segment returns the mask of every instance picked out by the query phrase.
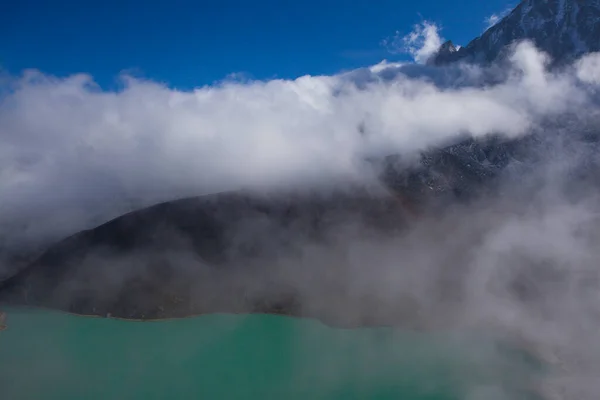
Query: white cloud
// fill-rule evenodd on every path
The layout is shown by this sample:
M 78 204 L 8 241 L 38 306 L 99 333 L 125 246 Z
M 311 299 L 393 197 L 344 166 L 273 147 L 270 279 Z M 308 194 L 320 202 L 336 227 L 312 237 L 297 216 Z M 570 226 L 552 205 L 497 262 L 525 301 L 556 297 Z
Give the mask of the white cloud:
M 484 19 L 485 27 L 486 30 L 497 24 L 499 22 L 513 10 L 514 8 L 513 6 L 509 6 L 502 11 L 497 13 L 494 13 Z
M 239 83 L 231 80 L 190 91 L 176 91 L 154 82 L 124 78 L 125 88 L 117 92 L 99 90 L 88 75 L 77 75 L 61 79 L 30 71 L 21 76 L 6 81 L 0 106 L 0 227 L 28 226 L 38 234 L 47 229 L 65 234 L 104 220 L 137 205 L 184 196 L 257 185 L 298 184 L 338 176 L 363 178 L 362 159 L 368 155 L 412 151 L 460 132 L 480 135 L 498 131 L 513 136 L 528 131 L 542 116 L 581 106 L 587 93 L 572 83 L 577 74 L 552 75 L 545 71 L 542 57 L 530 46 L 524 45 L 518 49 L 513 59 L 515 73 L 501 84 L 490 86 L 480 85 L 486 71 L 465 67 L 433 68 L 391 64 L 334 76 L 306 76 L 293 80 L 251 81 Z M 432 27 L 422 30 L 429 39 L 437 32 Z M 585 73 L 588 77 L 597 66 L 587 63 Z M 358 126 L 365 126 L 368 135 L 360 135 Z
M 398 32 L 390 38 L 384 40 L 382 43 L 392 54 L 405 53 L 411 55 L 415 62 L 422 64 L 426 62 L 440 47 L 445 40 L 439 34 L 439 27 L 435 24 L 427 20 L 422 23 L 415 25 L 413 31 L 406 35 L 402 35 Z
M 587 55 L 578 60 L 577 65 L 577 75 L 579 79 L 583 82 L 591 84 L 596 85 L 600 84 L 600 53 L 594 53 L 593 54 Z
M 487 29 L 493 26 L 501 20 L 502 18 L 500 15 L 496 14 L 492 14 L 484 20 L 486 25 L 486 29 Z

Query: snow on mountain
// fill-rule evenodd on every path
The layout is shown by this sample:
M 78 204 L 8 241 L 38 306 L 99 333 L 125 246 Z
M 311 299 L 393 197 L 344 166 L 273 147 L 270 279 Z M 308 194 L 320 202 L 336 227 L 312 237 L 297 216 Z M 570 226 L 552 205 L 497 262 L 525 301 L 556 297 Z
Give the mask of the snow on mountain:
M 450 42 L 446 42 L 435 55 L 430 58 L 429 64 L 442 65 L 458 61 L 473 63 L 488 63 L 498 59 L 516 42 L 523 40 L 530 40 L 540 49 L 549 54 L 555 64 L 568 62 L 588 52 L 600 51 L 600 0 L 524 0 L 516 8 L 500 21 L 466 46 L 458 49 Z

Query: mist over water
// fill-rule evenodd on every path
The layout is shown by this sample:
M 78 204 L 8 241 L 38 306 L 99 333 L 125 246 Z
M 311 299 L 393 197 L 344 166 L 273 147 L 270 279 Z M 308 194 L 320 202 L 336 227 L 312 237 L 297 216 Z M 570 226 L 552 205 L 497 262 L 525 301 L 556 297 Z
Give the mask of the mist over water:
M 376 173 L 364 159 L 398 153 L 408 156 L 461 134 L 476 137 L 498 134 L 515 139 L 534 132 L 546 141 L 535 164 L 512 160 L 496 193 L 410 220 L 406 228 L 381 236 L 352 221 L 335 226 L 326 245 L 302 244 L 301 256 L 264 270 L 274 274 L 272 281 L 294 287 L 314 313 L 352 325 L 369 313 L 373 321 L 394 321 L 408 329 L 468 331 L 477 328 L 517 338 L 561 365 L 545 383 L 561 390 L 569 400 L 599 397 L 600 350 L 596 344 L 600 325 L 598 190 L 598 144 L 585 138 L 598 132 L 598 91 L 600 83 L 600 55 L 594 53 L 559 71 L 547 71 L 547 58 L 526 42 L 516 47 L 508 70 L 458 65 L 440 69 L 412 64 L 379 66 L 339 75 L 244 83 L 228 81 L 187 92 L 173 90 L 159 84 L 125 77 L 122 91 L 102 92 L 88 76 L 52 77 L 33 71 L 3 80 L 0 101 L 0 238 L 6 247 L 46 245 L 82 229 L 91 228 L 125 212 L 158 202 L 189 196 L 243 188 L 272 191 L 290 188 L 299 191 L 327 187 L 328 182 L 350 182 L 376 186 Z M 186 268 L 197 268 L 198 261 L 178 254 Z

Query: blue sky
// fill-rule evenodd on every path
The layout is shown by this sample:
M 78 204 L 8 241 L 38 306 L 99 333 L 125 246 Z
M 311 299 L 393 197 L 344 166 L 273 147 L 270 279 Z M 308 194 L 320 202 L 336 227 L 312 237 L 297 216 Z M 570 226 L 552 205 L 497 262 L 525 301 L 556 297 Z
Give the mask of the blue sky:
M 464 0 L 460 3 L 443 0 L 402 1 L 398 0 L 365 1 L 311 0 L 300 1 L 272 0 L 247 1 L 123 0 L 83 1 L 15 0 L 5 5 L 0 17 L 0 66 L 14 74 L 26 68 L 35 68 L 51 74 L 64 75 L 81 72 L 90 73 L 103 87 L 112 85 L 121 70 L 130 70 L 144 77 L 164 82 L 174 87 L 187 88 L 211 83 L 233 73 L 244 73 L 256 79 L 292 78 L 306 74 L 327 74 L 400 57 L 388 54 L 380 45 L 381 40 L 397 32 L 408 33 L 414 24 L 425 18 L 443 26 L 442 35 L 464 45 L 485 28 L 484 18 L 505 9 L 511 4 L 505 0 Z

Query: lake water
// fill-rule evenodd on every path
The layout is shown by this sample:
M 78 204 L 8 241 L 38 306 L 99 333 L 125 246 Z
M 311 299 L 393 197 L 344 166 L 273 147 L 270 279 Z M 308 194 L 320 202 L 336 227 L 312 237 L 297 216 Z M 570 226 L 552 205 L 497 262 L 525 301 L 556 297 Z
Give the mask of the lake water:
M 209 315 L 185 319 L 143 322 L 77 316 L 46 310 L 7 308 L 7 329 L 0 332 L 0 399 L 20 399 L 331 399 L 401 399 L 405 400 L 530 399 L 524 390 L 540 372 L 540 366 L 521 353 L 475 335 L 441 333 L 435 334 L 396 331 L 388 328 L 343 330 L 328 327 L 316 321 L 269 315 Z

